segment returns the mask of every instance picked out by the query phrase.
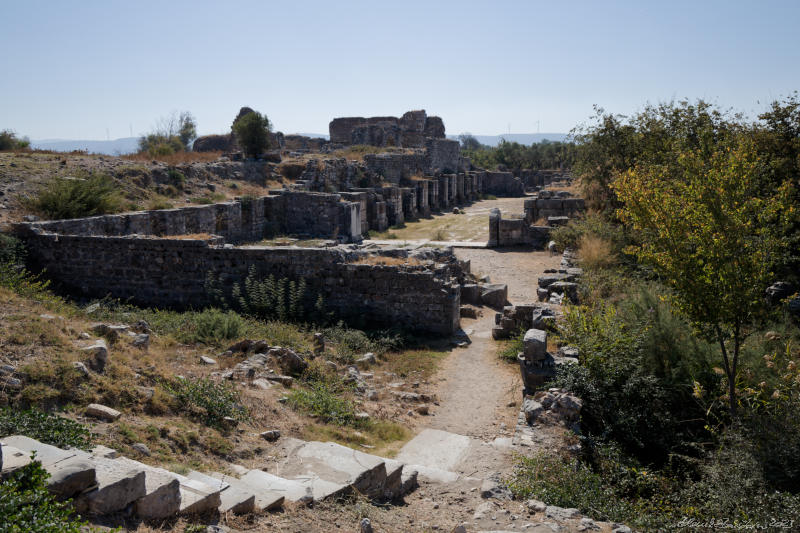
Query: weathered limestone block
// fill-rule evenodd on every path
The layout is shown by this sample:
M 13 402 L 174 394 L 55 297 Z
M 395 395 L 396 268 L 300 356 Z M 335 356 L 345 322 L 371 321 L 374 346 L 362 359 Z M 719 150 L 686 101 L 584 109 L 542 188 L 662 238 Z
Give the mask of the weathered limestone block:
M 523 353 L 526 359 L 530 361 L 537 361 L 545 359 L 547 354 L 547 332 L 539 329 L 529 329 L 525 334 L 523 340 Z

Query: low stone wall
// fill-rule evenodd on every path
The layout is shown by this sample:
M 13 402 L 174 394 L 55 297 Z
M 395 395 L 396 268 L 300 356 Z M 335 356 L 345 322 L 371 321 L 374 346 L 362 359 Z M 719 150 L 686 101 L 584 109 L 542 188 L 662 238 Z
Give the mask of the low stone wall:
M 28 247 L 30 267 L 37 270 L 45 269 L 46 275 L 71 292 L 88 297 L 113 296 L 147 306 L 178 308 L 199 308 L 210 303 L 204 284 L 209 274 L 220 280 L 221 286 L 230 289 L 234 283 L 242 284 L 252 266 L 262 276 L 272 275 L 296 280 L 305 279 L 312 293 L 323 295 L 326 307 L 344 320 L 356 322 L 365 318 L 375 325 L 401 325 L 407 328 L 441 334 L 452 334 L 459 326 L 460 287 L 455 281 L 457 261 L 443 266 L 430 260 L 427 265 L 413 267 L 354 264 L 355 260 L 368 254 L 334 249 L 279 247 L 258 247 L 236 248 L 207 241 L 139 237 L 60 235 L 44 232 L 41 227 L 30 227 L 23 236 Z
M 585 210 L 585 203 L 583 198 L 573 198 L 561 196 L 552 196 L 549 194 L 544 198 L 541 192 L 539 197 L 526 200 L 524 204 L 525 218 L 531 223 L 541 219 L 547 219 L 550 217 L 566 217 L 573 218 Z
M 532 246 L 538 249 L 544 249 L 549 239 L 550 232 L 551 228 L 547 226 L 533 226 L 529 221 L 524 218 L 502 218 L 500 210 L 495 208 L 490 212 L 489 223 L 489 239 L 487 245 L 489 247 L 496 247 L 526 245 Z
M 523 169 L 515 172 L 515 175 L 520 178 L 526 188 L 532 189 L 544 187 L 551 185 L 552 183 L 572 180 L 568 172 L 560 170 L 539 170 Z
M 68 235 L 99 235 L 108 236 L 143 235 L 164 236 L 194 234 L 212 234 L 221 236 L 229 243 L 258 241 L 276 234 L 282 233 L 341 240 L 345 242 L 357 242 L 361 240 L 361 203 L 341 202 L 341 195 L 305 192 L 273 191 L 277 193 L 264 197 L 208 205 L 92 217 L 79 219 L 37 222 L 21 225 L 47 232 Z

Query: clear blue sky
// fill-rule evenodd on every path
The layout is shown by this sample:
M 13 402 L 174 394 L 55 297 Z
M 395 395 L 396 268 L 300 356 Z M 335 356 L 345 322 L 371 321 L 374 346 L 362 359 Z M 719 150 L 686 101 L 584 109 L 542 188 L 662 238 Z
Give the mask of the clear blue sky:
M 588 1 L 346 1 L 134 1 L 0 0 L 0 129 L 10 128 L 32 138 L 106 139 L 141 134 L 172 110 L 189 110 L 196 116 L 200 133 L 226 132 L 239 107 L 246 105 L 268 114 L 278 130 L 326 133 L 329 120 L 338 116 L 398 115 L 407 110 L 423 108 L 444 118 L 448 133 L 497 134 L 511 132 L 543 132 L 565 132 L 591 115 L 593 103 L 615 112 L 629 113 L 650 102 L 684 98 L 702 98 L 755 115 L 770 101 L 800 88 L 800 0 Z

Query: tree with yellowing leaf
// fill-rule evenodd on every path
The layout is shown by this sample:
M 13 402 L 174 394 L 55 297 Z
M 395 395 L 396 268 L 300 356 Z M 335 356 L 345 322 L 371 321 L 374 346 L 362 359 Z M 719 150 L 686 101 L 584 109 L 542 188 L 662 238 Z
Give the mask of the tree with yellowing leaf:
M 732 417 L 736 416 L 736 378 L 741 346 L 753 321 L 764 308 L 764 291 L 774 280 L 776 268 L 784 262 L 788 251 L 787 226 L 794 216 L 789 183 L 776 189 L 764 179 L 764 168 L 751 141 L 742 139 L 727 147 L 721 147 L 709 156 L 698 151 L 684 151 L 670 163 L 641 164 L 620 175 L 612 186 L 623 206 L 617 211 L 621 219 L 638 233 L 638 244 L 629 248 L 642 263 L 651 265 L 666 284 L 673 289 L 673 299 L 678 308 L 706 338 L 719 344 L 723 366 L 727 378 L 729 406 Z

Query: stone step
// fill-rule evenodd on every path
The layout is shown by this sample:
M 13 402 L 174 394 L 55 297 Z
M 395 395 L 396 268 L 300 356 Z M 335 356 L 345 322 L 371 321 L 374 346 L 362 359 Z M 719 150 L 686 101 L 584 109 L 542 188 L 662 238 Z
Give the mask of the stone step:
M 267 490 L 259 490 L 246 484 L 239 479 L 229 475 L 217 472 L 210 472 L 205 474 L 216 480 L 223 481 L 231 486 L 231 488 L 241 492 L 250 492 L 254 494 L 254 511 L 271 510 L 277 509 L 283 506 L 285 498 L 284 494 Z
M 180 514 L 195 514 L 218 509 L 221 504 L 221 492 L 215 488 L 197 480 L 193 480 L 181 475 L 175 474 L 180 483 L 181 499 Z
M 278 462 L 266 468 L 270 473 L 288 479 L 300 480 L 307 479 L 312 480 L 318 478 L 338 485 L 351 486 L 360 493 L 372 498 L 383 498 L 387 479 L 387 471 L 384 458 L 368 454 L 331 442 L 306 442 L 293 439 L 286 439 L 273 451 L 278 457 Z M 390 481 L 397 487 L 401 472 L 393 471 L 394 478 Z
M 275 492 L 279 494 L 283 494 L 286 500 L 293 502 L 301 501 L 307 503 L 315 501 L 321 501 L 329 497 L 344 494 L 351 486 L 332 482 L 317 477 L 307 476 L 295 479 L 287 479 L 259 470 L 251 470 L 240 478 L 242 482 L 256 490 Z
M 188 478 L 204 483 L 209 486 L 220 491 L 220 505 L 218 509 L 220 513 L 231 512 L 235 514 L 245 514 L 255 511 L 255 495 L 253 491 L 241 489 L 233 486 L 224 479 L 211 477 L 210 475 L 191 470 L 187 475 Z
M 425 429 L 403 446 L 395 459 L 403 463 L 412 465 L 433 468 L 442 471 L 454 470 L 465 456 L 471 444 L 471 440 L 469 437 L 435 429 Z M 420 469 L 420 477 L 424 474 Z
M 93 488 L 97 485 L 96 470 L 92 462 L 86 460 L 85 453 L 75 450 L 63 450 L 51 445 L 45 444 L 25 436 L 18 435 L 2 438 L 4 456 L 3 473 L 12 468 L 18 468 L 24 466 L 30 462 L 32 457 L 41 463 L 43 467 L 50 475 L 47 481 L 48 489 L 57 496 L 63 498 L 69 498 Z M 5 458 L 7 452 L 9 459 Z
M 123 457 L 115 460 L 120 463 L 128 465 L 132 468 L 144 471 L 145 475 L 145 486 L 146 494 L 135 502 L 135 512 L 139 517 L 149 519 L 170 517 L 176 515 L 180 510 L 182 500 L 180 482 L 174 474 L 166 470 L 154 467 Z
M 103 515 L 121 511 L 129 505 L 147 494 L 146 485 L 146 478 L 144 470 L 119 461 L 120 460 L 95 457 L 90 460 L 95 465 L 97 484 L 97 488 L 81 495 L 75 501 L 78 512 L 94 515 Z

